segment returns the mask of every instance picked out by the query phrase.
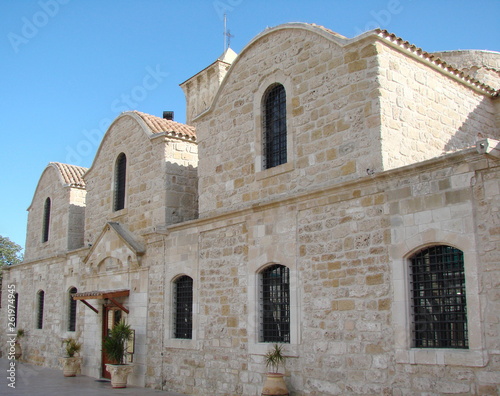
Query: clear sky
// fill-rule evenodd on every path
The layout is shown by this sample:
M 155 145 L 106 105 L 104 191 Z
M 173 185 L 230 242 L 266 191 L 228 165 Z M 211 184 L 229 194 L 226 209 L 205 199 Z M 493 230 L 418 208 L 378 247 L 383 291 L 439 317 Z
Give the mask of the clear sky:
M 232 35 L 231 48 L 239 53 L 251 39 L 266 28 L 289 22 L 304 22 L 320 24 L 349 38 L 380 26 L 429 52 L 460 49 L 482 49 L 500 51 L 500 0 L 494 0 L 163 0 L 1 0 L 0 5 L 0 132 L 1 136 L 0 175 L 0 234 L 23 246 L 25 242 L 27 212 L 40 176 L 49 162 L 64 162 L 87 167 L 91 164 L 100 139 L 110 124 L 122 111 L 135 109 L 158 116 L 165 110 L 175 110 L 175 121 L 185 122 L 185 100 L 179 84 L 213 62 L 224 51 L 223 14 L 227 13 L 228 27 Z

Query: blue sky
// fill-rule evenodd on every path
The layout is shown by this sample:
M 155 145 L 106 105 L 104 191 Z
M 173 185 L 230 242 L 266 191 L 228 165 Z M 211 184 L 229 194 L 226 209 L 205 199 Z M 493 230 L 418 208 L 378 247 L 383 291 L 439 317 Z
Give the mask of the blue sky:
M 233 35 L 230 46 L 238 53 L 255 36 L 266 28 L 289 22 L 306 22 L 319 24 L 348 37 L 380 26 L 429 52 L 459 49 L 482 49 L 500 51 L 500 0 L 358 0 L 163 0 L 2 0 L 0 4 L 0 130 L 1 137 L 0 218 L 0 234 L 24 246 L 28 208 L 41 174 L 49 162 L 63 162 L 87 167 L 91 164 L 100 139 L 109 125 L 122 111 L 134 109 L 160 116 L 164 110 L 175 110 L 175 121 L 185 122 L 184 94 L 178 85 L 213 62 L 223 51 L 223 14 L 227 13 L 228 27 Z

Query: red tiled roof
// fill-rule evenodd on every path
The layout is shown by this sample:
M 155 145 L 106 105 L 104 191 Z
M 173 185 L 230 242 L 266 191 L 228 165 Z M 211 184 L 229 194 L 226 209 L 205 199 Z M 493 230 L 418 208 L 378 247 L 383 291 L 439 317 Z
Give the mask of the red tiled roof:
M 183 137 L 194 141 L 196 138 L 195 127 L 165 119 L 148 114 L 137 111 L 131 111 L 138 115 L 144 121 L 151 131 L 153 133 L 162 133 L 164 132 L 173 136 Z
M 72 165 L 55 162 L 50 162 L 49 165 L 54 166 L 59 172 L 65 184 L 74 187 L 85 188 L 85 182 L 83 178 L 84 173 L 88 170 L 88 168 Z

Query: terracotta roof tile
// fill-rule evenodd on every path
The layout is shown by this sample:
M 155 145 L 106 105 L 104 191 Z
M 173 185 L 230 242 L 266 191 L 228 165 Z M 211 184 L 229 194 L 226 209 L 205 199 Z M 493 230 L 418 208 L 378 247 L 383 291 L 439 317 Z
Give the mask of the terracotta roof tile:
M 153 133 L 162 133 L 164 132 L 171 135 L 186 138 L 195 141 L 196 137 L 195 128 L 192 126 L 165 119 L 144 113 L 137 111 L 131 111 L 141 117 Z
M 85 182 L 83 178 L 84 173 L 88 170 L 88 168 L 72 165 L 55 162 L 50 162 L 49 165 L 54 166 L 59 172 L 65 184 L 72 187 L 85 188 Z

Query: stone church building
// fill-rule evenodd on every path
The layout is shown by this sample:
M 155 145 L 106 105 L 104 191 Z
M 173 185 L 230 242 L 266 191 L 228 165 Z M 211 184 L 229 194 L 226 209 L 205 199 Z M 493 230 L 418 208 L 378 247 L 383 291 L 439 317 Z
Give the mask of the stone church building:
M 108 127 L 90 169 L 53 162 L 43 171 L 30 206 L 24 262 L 5 270 L 0 317 L 3 329 L 7 329 L 7 285 L 15 285 L 16 325 L 28 333 L 22 340 L 24 361 L 57 368 L 63 339 L 75 336 L 82 344 L 82 374 L 97 378 L 105 377 L 102 337 L 119 319 L 125 319 L 136 332 L 129 359 L 135 366 L 128 383 L 192 395 L 260 395 L 266 369 L 263 356 L 274 343 L 283 343 L 286 355 L 286 382 L 292 395 L 426 395 L 453 394 L 498 395 L 500 383 L 500 53 L 488 51 L 454 51 L 431 54 L 386 31 L 377 29 L 349 39 L 317 25 L 293 23 L 267 29 L 256 37 L 237 55 L 229 48 L 218 60 L 181 84 L 187 103 L 187 124 L 135 111 L 124 112 Z M 2 332 L 2 349 L 6 355 L 6 333 Z

